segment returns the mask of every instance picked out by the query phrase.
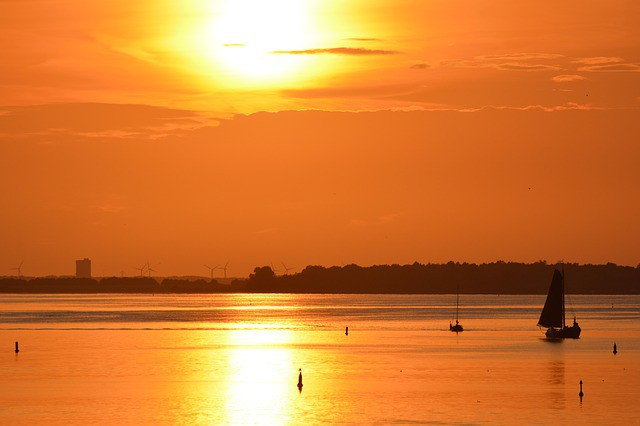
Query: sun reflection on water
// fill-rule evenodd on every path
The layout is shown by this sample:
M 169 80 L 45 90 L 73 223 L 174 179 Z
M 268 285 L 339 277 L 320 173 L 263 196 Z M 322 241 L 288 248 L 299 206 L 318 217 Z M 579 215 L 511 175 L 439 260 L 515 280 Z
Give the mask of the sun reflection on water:
M 227 358 L 228 368 L 225 383 L 225 399 L 226 423 L 231 424 L 251 423 L 266 424 L 280 424 L 289 423 L 290 419 L 291 403 L 298 392 L 296 387 L 297 369 L 293 362 L 293 354 L 289 344 L 292 339 L 291 330 L 255 329 L 238 329 L 229 332 Z

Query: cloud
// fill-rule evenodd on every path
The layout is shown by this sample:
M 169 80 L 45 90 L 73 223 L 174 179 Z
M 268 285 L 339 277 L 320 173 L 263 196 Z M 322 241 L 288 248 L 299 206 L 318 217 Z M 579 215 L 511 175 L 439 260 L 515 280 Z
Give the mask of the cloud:
M 430 68 L 430 65 L 425 63 L 418 63 L 416 64 L 415 64 L 410 67 L 411 69 L 415 69 L 422 70 Z
M 513 60 L 522 61 L 531 60 L 558 59 L 564 56 L 559 54 L 545 53 L 509 53 L 511 54 L 491 55 L 486 55 L 476 56 L 475 59 L 482 61 L 506 61 Z
M 464 59 L 455 59 L 451 60 L 440 61 L 440 66 L 443 67 L 466 68 L 486 67 L 490 66 L 486 63 L 481 61 Z
M 529 105 L 520 107 L 487 105 L 479 108 L 460 109 L 459 112 L 477 112 L 485 110 L 520 111 L 537 111 L 551 112 L 562 111 L 579 110 L 583 111 L 592 110 L 603 110 L 603 108 L 599 108 L 588 104 L 580 104 L 572 102 L 561 105 L 553 105 L 549 106 L 541 105 Z
M 343 40 L 350 41 L 363 41 L 367 42 L 372 41 L 382 41 L 382 39 L 376 38 L 346 38 Z
M 397 51 L 360 48 L 344 47 L 336 47 L 334 48 L 324 48 L 301 50 L 280 50 L 269 52 L 273 54 L 308 55 L 328 54 L 362 56 L 373 55 L 392 55 L 402 53 Z
M 299 98 L 324 98 L 361 97 L 378 98 L 413 93 L 420 89 L 423 86 L 412 83 L 406 83 L 404 84 L 374 85 L 352 86 L 354 85 L 344 86 L 333 86 L 302 89 L 290 89 L 284 90 L 281 92 L 287 96 Z
M 131 131 L 111 130 L 106 131 L 100 131 L 80 132 L 75 134 L 77 135 L 89 138 L 114 139 L 122 139 L 143 138 L 145 137 L 144 132 L 138 131 Z M 155 138 L 149 134 L 147 138 L 151 139 Z M 59 129 L 60 132 L 64 132 L 67 129 Z M 56 129 L 48 129 L 53 132 Z
M 636 64 L 624 63 L 612 63 L 614 64 L 593 65 L 589 65 L 578 68 L 578 71 L 593 72 L 640 72 L 640 65 Z
M 107 203 L 108 204 L 99 205 L 95 206 L 96 209 L 103 212 L 108 213 L 118 213 L 122 211 L 127 209 L 127 207 L 122 205 L 111 204 Z
M 563 55 L 536 53 L 515 53 L 513 54 L 476 56 L 472 59 L 458 59 L 443 61 L 439 65 L 443 67 L 468 68 L 492 68 L 507 71 L 544 71 L 561 70 L 562 68 L 557 65 L 544 64 L 536 62 L 531 63 L 526 61 L 531 60 L 557 59 Z
M 561 70 L 562 68 L 558 66 L 553 65 L 539 64 L 515 63 L 503 63 L 495 65 L 495 68 L 502 70 L 525 71 L 544 71 Z
M 258 230 L 257 230 L 253 233 L 258 235 L 267 234 L 275 234 L 278 230 L 275 228 L 266 228 Z
M 558 75 L 551 78 L 552 81 L 559 83 L 569 82 L 580 81 L 586 80 L 586 78 L 582 76 L 578 75 L 569 75 L 563 74 L 565 75 Z
M 9 137 L 13 138 L 31 135 L 42 135 L 63 134 L 87 137 L 108 138 L 133 138 L 153 139 L 178 130 L 189 130 L 216 123 L 193 111 L 143 105 L 83 103 L 56 104 L 0 107 L 0 139 Z
M 243 43 L 226 43 L 222 46 L 227 47 L 244 47 L 247 45 Z
M 141 46 L 131 42 L 131 41 L 104 35 L 96 36 L 96 41 L 111 50 L 137 59 L 146 62 L 157 65 L 163 62 L 163 54 L 159 51 L 154 50 L 147 47 Z M 57 66 L 63 66 L 66 64 L 58 59 L 54 61 L 49 61 L 42 65 Z M 67 66 L 74 65 L 73 61 L 71 64 L 67 64 Z
M 578 58 L 572 61 L 574 63 L 579 63 L 589 65 L 593 65 L 604 64 L 624 62 L 624 59 L 619 57 L 585 57 L 583 58 Z

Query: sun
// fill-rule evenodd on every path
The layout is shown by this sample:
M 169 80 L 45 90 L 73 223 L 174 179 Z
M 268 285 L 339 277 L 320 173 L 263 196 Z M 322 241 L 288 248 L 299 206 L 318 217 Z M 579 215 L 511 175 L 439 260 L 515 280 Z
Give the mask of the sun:
M 317 37 L 314 31 L 316 27 L 312 9 L 312 2 L 308 0 L 224 0 L 219 3 L 202 37 L 205 54 L 215 63 L 217 75 L 232 83 L 256 85 L 284 83 L 299 79 L 299 75 L 304 71 L 305 64 L 310 62 L 310 58 L 301 55 L 279 54 L 272 52 L 279 51 L 302 50 L 312 46 Z

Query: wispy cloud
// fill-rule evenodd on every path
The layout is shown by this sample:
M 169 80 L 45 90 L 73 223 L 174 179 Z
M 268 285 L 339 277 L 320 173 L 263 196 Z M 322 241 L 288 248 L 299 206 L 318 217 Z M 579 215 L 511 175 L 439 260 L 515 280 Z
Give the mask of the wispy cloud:
M 552 81 L 559 83 L 570 82 L 581 81 L 586 80 L 586 78 L 582 76 L 578 75 L 572 75 L 565 74 L 561 75 L 558 75 L 551 78 Z
M 260 235 L 265 234 L 275 234 L 278 230 L 275 228 L 263 228 L 265 229 L 261 229 L 254 232 L 254 234 Z
M 561 70 L 562 68 L 558 66 L 554 65 L 539 64 L 517 63 L 504 63 L 495 65 L 496 69 L 511 71 L 509 70 L 518 71 L 546 71 Z
M 96 36 L 96 41 L 111 50 L 138 59 L 138 60 L 154 64 L 160 64 L 162 61 L 162 52 L 153 50 L 148 47 L 139 45 L 127 40 L 125 40 L 104 35 Z
M 589 65 L 606 64 L 624 62 L 624 59 L 619 57 L 606 57 L 600 56 L 602 57 L 586 57 L 574 59 L 572 62 L 575 63 L 579 63 Z
M 466 68 L 486 67 L 489 65 L 486 63 L 481 61 L 466 59 L 452 59 L 450 60 L 445 60 L 440 62 L 440 66 L 443 67 Z
M 564 55 L 549 53 L 507 53 L 509 54 L 491 55 L 481 55 L 474 58 L 481 61 L 500 61 L 498 62 L 515 60 L 518 61 L 536 60 L 555 59 L 562 58 Z
M 430 68 L 430 65 L 425 63 L 416 63 L 418 64 L 411 65 L 410 68 L 413 69 L 422 70 Z
M 343 40 L 350 41 L 362 41 L 366 42 L 377 41 L 382 41 L 382 39 L 376 38 L 360 38 L 354 37 L 352 38 L 346 38 Z
M 301 89 L 288 89 L 281 92 L 287 95 L 298 98 L 325 98 L 356 97 L 373 97 L 377 98 L 381 97 L 396 96 L 400 94 L 408 94 L 420 89 L 421 86 L 411 83 L 404 84 L 387 85 L 341 86 L 335 86 Z
M 550 112 L 574 110 L 601 110 L 604 108 L 595 107 L 591 105 L 570 102 L 562 105 L 552 105 L 548 106 L 542 105 L 529 105 L 520 107 L 488 105 L 478 108 L 459 109 L 460 112 L 476 112 L 486 110 L 502 110 L 525 111 L 537 110 L 546 112 Z
M 443 67 L 466 68 L 491 68 L 506 71 L 523 71 L 527 72 L 536 71 L 551 71 L 564 69 L 556 64 L 552 64 L 540 63 L 540 61 L 551 60 L 556 60 L 563 57 L 563 55 L 548 53 L 510 53 L 512 54 L 490 55 L 485 55 L 477 56 L 471 59 L 457 59 L 442 61 L 439 65 Z
M 378 55 L 392 55 L 402 53 L 398 51 L 387 50 L 346 47 L 336 47 L 334 48 L 323 48 L 300 50 L 280 50 L 269 52 L 272 54 L 306 55 L 332 54 L 339 55 L 351 55 L 355 56 Z
M 222 46 L 227 47 L 244 47 L 247 45 L 243 43 L 226 43 Z
M 219 122 L 210 119 L 193 111 L 141 105 L 82 103 L 69 103 L 67 104 L 56 104 L 2 107 L 3 114 L 0 114 L 0 138 L 39 134 L 43 135 L 64 134 L 98 138 L 118 138 L 125 139 L 134 138 L 155 139 L 177 130 L 192 130 Z
M 578 71 L 593 72 L 640 72 L 640 65 L 636 64 L 626 63 L 612 63 L 614 64 L 593 65 L 589 65 L 578 68 Z
M 109 213 L 118 213 L 122 211 L 127 209 L 127 207 L 123 205 L 113 204 L 108 203 L 104 204 L 95 206 L 96 209 L 102 212 Z
M 77 133 L 77 135 L 89 138 L 112 139 L 127 139 L 148 138 L 152 140 L 153 136 L 145 134 L 149 132 L 134 131 L 108 130 L 106 131 L 84 132 Z

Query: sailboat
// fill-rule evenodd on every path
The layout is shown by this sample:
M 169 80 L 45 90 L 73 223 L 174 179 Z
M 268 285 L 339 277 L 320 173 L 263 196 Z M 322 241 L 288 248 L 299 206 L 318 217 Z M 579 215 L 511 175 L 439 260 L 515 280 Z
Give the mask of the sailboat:
M 463 331 L 463 327 L 459 323 L 458 312 L 459 314 L 459 289 L 457 289 L 456 304 L 456 316 L 455 325 L 451 325 L 451 321 L 449 326 L 451 332 L 457 332 L 455 333 L 461 332 Z
M 555 269 L 551 284 L 549 290 L 538 324 L 539 326 L 548 328 L 545 334 L 547 338 L 554 339 L 575 338 L 579 338 L 581 330 L 574 316 L 573 326 L 567 326 L 565 320 L 565 305 L 564 272 Z

